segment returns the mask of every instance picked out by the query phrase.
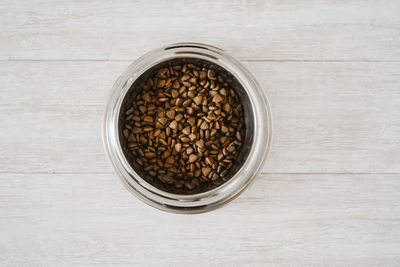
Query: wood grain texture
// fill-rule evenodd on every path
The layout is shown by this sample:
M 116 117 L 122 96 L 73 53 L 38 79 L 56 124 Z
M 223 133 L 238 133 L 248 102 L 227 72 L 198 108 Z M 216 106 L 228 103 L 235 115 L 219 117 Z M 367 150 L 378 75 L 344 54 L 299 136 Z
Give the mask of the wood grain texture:
M 278 173 L 399 173 L 400 143 L 400 114 L 397 110 L 400 105 L 400 83 L 398 79 L 400 71 L 400 64 L 395 62 L 247 62 L 246 64 L 254 73 L 269 95 L 275 120 L 274 141 L 270 157 L 262 172 Z M 0 157 L 0 167 L 3 171 L 18 172 L 112 172 L 103 151 L 101 139 L 101 125 L 105 102 L 115 79 L 127 66 L 130 62 L 0 62 L 1 83 L 0 88 L 0 119 L 5 130 L 0 132 L 0 146 L 3 152 Z
M 33 59 L 62 59 L 97 60 L 101 59 L 118 60 L 134 59 L 151 49 L 164 44 L 186 41 L 209 43 L 224 48 L 241 59 L 298 60 L 400 60 L 400 15 L 400 1 L 360 1 L 356 0 L 344 1 L 310 1 L 306 0 L 278 1 L 261 1 L 257 0 L 243 1 L 146 1 L 101 1 L 101 5 L 95 1 L 45 0 L 29 0 L 11 1 L 7 0 L 0 3 L 0 38 L 7 41 L 0 42 L 0 59 L 8 60 Z
M 0 266 L 254 266 L 399 266 L 400 258 L 400 34 L 400 2 L 387 0 L 311 1 L 306 0 L 270 1 L 251 0 L 217 1 L 167 1 L 4 0 L 0 4 Z M 272 150 L 261 175 L 238 199 L 218 210 L 205 214 L 185 216 L 161 212 L 146 205 L 125 190 L 106 159 L 101 143 L 101 123 L 107 97 L 114 82 L 130 62 L 153 48 L 181 41 L 204 42 L 223 48 L 242 61 L 255 75 L 268 94 L 274 117 L 274 140 Z
M 2 176 L 9 183 L 0 183 L 0 224 L 2 236 L 0 240 L 0 260 L 3 266 L 82 265 L 130 265 L 198 266 L 243 265 L 251 266 L 286 265 L 396 265 L 400 260 L 399 248 L 400 236 L 400 175 L 262 175 L 240 197 L 221 209 L 205 214 L 185 216 L 166 213 L 149 207 L 128 193 L 113 174 L 7 174 Z

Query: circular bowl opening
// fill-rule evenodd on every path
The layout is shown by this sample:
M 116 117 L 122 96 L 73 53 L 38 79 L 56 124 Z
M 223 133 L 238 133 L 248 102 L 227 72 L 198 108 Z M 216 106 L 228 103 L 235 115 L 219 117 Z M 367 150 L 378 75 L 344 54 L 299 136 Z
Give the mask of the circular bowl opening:
M 254 179 L 260 171 L 270 149 L 272 138 L 272 117 L 269 105 L 260 86 L 252 74 L 238 61 L 230 56 L 222 50 L 212 46 L 195 43 L 180 43 L 159 48 L 151 51 L 133 62 L 115 83 L 105 111 L 103 123 L 103 141 L 106 153 L 116 172 L 127 189 L 133 194 L 148 204 L 161 210 L 179 213 L 198 213 L 212 210 L 228 202 L 239 195 Z M 240 98 L 244 113 L 245 135 L 239 155 L 224 180 L 209 187 L 202 187 L 198 191 L 188 192 L 182 192 L 169 188 L 164 188 L 162 184 L 146 180 L 141 169 L 132 164 L 131 155 L 127 150 L 121 127 L 124 112 L 132 99 L 139 91 L 140 85 L 160 67 L 176 62 L 187 62 L 189 61 L 214 67 L 229 83 Z
M 229 71 L 207 60 L 196 58 L 183 57 L 170 59 L 159 63 L 153 66 L 140 75 L 132 84 L 123 99 L 119 114 L 118 124 L 119 134 L 119 140 L 123 153 L 129 164 L 142 179 L 161 190 L 170 193 L 187 195 L 201 193 L 214 189 L 231 179 L 238 170 L 242 167 L 248 156 L 253 143 L 254 129 L 254 111 L 248 95 L 241 84 L 238 81 Z M 213 180 L 210 177 L 207 181 L 202 177 L 188 176 L 189 170 L 178 180 L 179 184 L 186 182 L 190 184 L 192 180 L 196 181 L 200 181 L 197 186 L 192 189 L 186 188 L 183 184 L 178 188 L 173 184 L 163 183 L 156 177 L 149 175 L 137 161 L 147 160 L 145 156 L 137 154 L 138 146 L 133 152 L 130 148 L 126 137 L 123 133 L 126 123 L 126 119 L 128 116 L 132 117 L 131 112 L 127 117 L 126 112 L 131 109 L 132 105 L 139 93 L 145 93 L 145 87 L 148 80 L 156 76 L 160 69 L 170 69 L 174 66 L 190 65 L 192 64 L 199 68 L 211 69 L 227 83 L 227 90 L 232 89 L 238 96 L 239 103 L 241 104 L 244 120 L 241 139 L 238 148 L 239 149 L 233 160 L 229 165 L 231 166 L 224 175 Z M 222 133 L 219 129 L 214 137 L 201 138 L 206 141 L 213 139 L 213 144 L 220 145 L 218 141 L 220 137 L 228 136 L 232 137 L 235 133 Z M 202 161 L 198 161 L 198 165 L 205 163 L 204 158 L 207 156 L 217 162 L 217 155 L 203 155 Z M 194 140 L 182 145 L 191 145 L 188 147 L 196 149 L 194 143 L 200 139 L 199 137 Z M 168 89 L 162 88 L 156 89 L 161 92 L 165 91 L 170 92 L 173 87 L 169 86 Z M 204 113 L 200 107 L 191 117 L 195 118 L 197 113 Z M 208 164 L 201 167 L 208 167 L 211 172 L 215 171 Z M 169 152 L 177 154 L 173 147 Z M 225 116 L 224 120 L 229 126 L 229 121 Z M 222 147 L 219 147 L 219 153 L 222 153 Z M 147 165 L 152 165 L 158 167 L 157 163 Z M 155 119 L 157 113 L 151 116 Z M 165 161 L 159 155 L 159 160 Z M 186 157 L 185 164 L 189 166 Z M 212 91 L 211 87 L 205 90 Z M 206 151 L 212 150 L 209 146 Z M 143 115 L 137 111 L 138 116 Z M 130 124 L 134 127 L 132 119 Z M 212 105 L 212 103 L 207 103 L 207 105 Z M 216 162 L 216 166 L 221 163 Z M 165 128 L 161 130 L 165 132 Z M 163 170 L 160 166 L 159 170 Z M 149 146 L 146 143 L 145 147 Z M 202 168 L 196 170 L 200 171 Z M 228 165 L 223 162 L 224 165 Z

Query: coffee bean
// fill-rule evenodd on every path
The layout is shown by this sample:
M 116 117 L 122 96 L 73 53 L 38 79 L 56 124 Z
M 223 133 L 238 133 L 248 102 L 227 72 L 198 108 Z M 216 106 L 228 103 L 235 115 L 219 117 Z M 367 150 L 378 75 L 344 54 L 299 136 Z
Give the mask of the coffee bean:
M 166 146 L 169 144 L 163 139 L 159 139 L 159 141 L 162 145 Z
M 124 129 L 123 132 L 124 137 L 127 138 L 128 138 L 129 134 L 129 133 L 128 129 Z
M 182 76 L 181 75 L 181 80 L 184 81 L 188 80 L 190 77 L 189 75 L 185 74 Z
M 171 89 L 171 95 L 173 98 L 177 98 L 179 94 L 179 92 L 178 91 L 173 89 L 172 91 Z
M 160 129 L 156 129 L 154 132 L 153 136 L 156 137 L 160 135 L 161 134 L 161 130 Z
M 223 97 L 222 99 L 221 95 L 217 94 L 215 94 L 212 99 L 212 102 L 219 103 L 223 101 Z
M 194 87 L 190 87 L 188 88 L 189 92 L 187 94 L 188 97 L 192 99 L 197 95 L 191 90 L 195 89 L 195 87 L 193 88 Z
M 125 113 L 127 115 L 131 114 L 133 111 L 134 110 L 133 107 L 129 108 Z
M 223 110 L 226 112 L 229 112 L 231 109 L 231 105 L 230 107 L 229 103 L 225 103 L 223 106 Z
M 136 162 L 141 166 L 143 166 L 143 162 L 140 158 L 136 158 Z
M 166 73 L 168 72 L 168 68 L 164 68 L 160 69 L 157 73 L 156 77 L 163 79 L 166 79 L 167 78 Z
M 178 80 L 175 80 L 173 83 L 172 88 L 178 89 L 179 87 L 180 89 L 180 84 Z
M 157 176 L 160 180 L 160 181 L 167 184 L 170 184 L 174 183 L 174 179 L 170 176 L 172 175 L 162 174 Z
M 217 79 L 216 78 L 215 72 L 213 70 L 209 69 L 207 75 L 208 79 L 213 80 Z
M 148 172 L 151 176 L 155 176 L 158 174 L 154 171 L 148 171 Z
M 165 125 L 168 121 L 168 119 L 166 118 L 159 118 L 158 121 L 163 125 Z
M 169 110 L 165 113 L 168 118 L 173 119 L 175 116 L 175 110 Z
M 186 152 L 189 156 L 193 151 L 193 148 L 192 147 L 188 147 L 190 148 L 187 148 Z
M 164 80 L 158 80 L 157 87 L 160 88 L 164 87 L 166 81 Z
M 179 122 L 183 117 L 184 116 L 180 113 L 179 113 L 175 116 L 175 120 Z
M 153 131 L 153 128 L 150 126 L 145 126 L 143 129 L 144 132 L 149 132 Z
M 191 107 L 188 107 L 187 106 L 186 111 L 188 115 L 192 115 L 194 111 L 195 110 Z
M 200 71 L 199 74 L 199 78 L 202 80 L 206 78 L 207 77 L 207 73 L 204 71 Z
M 207 158 L 205 160 L 208 165 L 213 165 L 214 161 L 209 157 L 205 157 Z
M 201 130 L 202 128 L 203 130 L 208 129 L 209 126 L 207 122 L 205 120 L 200 126 Z
M 182 146 L 180 143 L 176 143 L 175 145 L 175 149 L 178 153 L 181 152 Z
M 198 156 L 194 154 L 191 154 L 189 157 L 189 162 L 195 162 L 198 158 Z
M 199 141 L 195 141 L 197 142 L 195 143 L 197 147 L 202 148 L 204 147 L 204 140 L 197 140 Z
M 188 99 L 186 100 L 181 104 L 185 107 L 186 107 L 190 105 L 191 103 L 191 99 Z
M 197 140 L 196 139 L 196 135 L 194 133 L 190 133 L 192 134 L 189 134 L 189 137 L 191 141 Z
M 133 134 L 139 133 L 143 132 L 143 129 L 142 128 L 134 127 L 132 131 Z
M 165 163 L 169 164 L 173 164 L 175 160 L 173 156 L 169 156 L 165 161 Z
M 201 104 L 203 99 L 202 100 L 202 96 L 198 95 L 199 96 L 194 97 L 193 101 L 197 104 L 195 105 L 200 105 Z
M 213 181 L 219 178 L 219 175 L 218 174 L 214 172 L 211 178 Z
M 157 155 L 155 153 L 151 152 L 147 152 L 146 154 L 145 152 L 145 157 L 149 159 L 152 158 L 153 158 Z
M 178 125 L 176 120 L 173 120 L 169 125 L 170 128 L 172 129 L 176 129 L 177 128 L 177 124 Z
M 196 121 L 197 120 L 193 117 L 190 117 L 187 121 L 191 126 L 195 125 Z
M 190 130 L 190 126 L 185 127 L 183 130 L 182 128 L 182 133 L 187 134 L 185 135 L 189 135 L 191 133 Z
M 203 169 L 202 167 L 202 172 L 203 176 L 207 177 L 211 170 L 211 168 L 209 167 L 204 167 Z
M 227 150 L 231 153 L 235 150 L 235 146 L 233 142 L 227 147 Z
M 176 97 L 175 106 L 179 106 L 183 103 L 183 99 L 181 98 L 177 98 Z

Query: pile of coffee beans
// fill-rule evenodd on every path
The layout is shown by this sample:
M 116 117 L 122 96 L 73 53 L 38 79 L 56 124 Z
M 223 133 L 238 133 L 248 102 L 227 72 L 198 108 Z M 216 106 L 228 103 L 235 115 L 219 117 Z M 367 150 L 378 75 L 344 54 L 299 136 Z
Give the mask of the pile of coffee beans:
M 192 64 L 172 64 L 155 70 L 153 75 L 140 88 L 136 88 L 139 92 L 124 111 L 124 118 L 122 132 L 129 150 L 132 155 L 132 164 L 142 169 L 148 182 L 156 180 L 170 188 L 185 190 L 189 193 L 198 191 L 202 188 L 212 188 L 206 185 L 219 185 L 228 179 L 227 175 L 239 153 L 245 136 L 244 114 L 243 107 L 237 94 L 212 65 Z

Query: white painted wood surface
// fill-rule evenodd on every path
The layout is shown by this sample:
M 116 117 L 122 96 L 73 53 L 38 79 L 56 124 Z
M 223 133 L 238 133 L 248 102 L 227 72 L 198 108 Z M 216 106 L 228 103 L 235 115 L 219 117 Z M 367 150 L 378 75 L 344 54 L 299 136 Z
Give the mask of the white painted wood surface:
M 0 261 L 10 265 L 106 265 L 125 264 L 177 266 L 266 265 L 376 265 L 380 264 L 393 265 L 399 262 L 400 204 L 398 193 L 400 189 L 400 180 L 397 175 L 323 175 L 317 174 L 295 175 L 263 175 L 235 201 L 214 212 L 197 215 L 177 215 L 159 211 L 135 199 L 109 174 L 5 174 L 3 178 L 9 182 L 0 184 L 0 218 L 2 234 Z
M 0 3 L 0 266 L 149 265 L 182 266 L 331 265 L 335 266 L 400 265 L 400 2 L 396 1 L 155 1 L 6 1 Z M 177 41 L 199 41 L 222 47 L 241 60 L 256 76 L 269 95 L 274 115 L 275 136 L 271 154 L 258 179 L 240 197 L 221 209 L 206 214 L 185 216 L 161 212 L 142 203 L 123 188 L 104 155 L 101 140 L 101 121 L 106 99 L 115 80 L 131 61 L 152 48 Z

